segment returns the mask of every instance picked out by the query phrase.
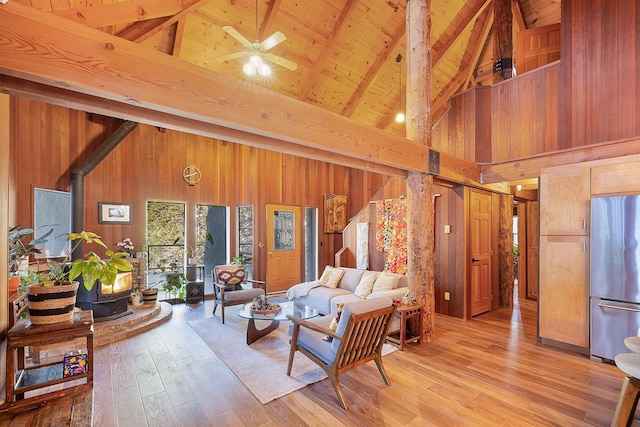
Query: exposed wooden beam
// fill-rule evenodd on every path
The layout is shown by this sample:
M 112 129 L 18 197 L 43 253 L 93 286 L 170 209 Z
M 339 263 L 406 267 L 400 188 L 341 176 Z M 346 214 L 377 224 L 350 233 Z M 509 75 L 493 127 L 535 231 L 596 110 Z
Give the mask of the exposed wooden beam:
M 388 59 L 390 54 L 393 54 L 396 47 L 404 35 L 406 26 L 405 22 L 401 22 L 391 37 L 390 43 L 384 47 L 382 51 L 377 55 L 376 59 L 371 65 L 371 66 L 350 98 L 345 105 L 341 113 L 344 116 L 349 117 L 354 113 L 366 91 L 368 87 L 375 79 L 383 65 Z
M 314 61 L 313 65 L 297 98 L 301 100 L 306 100 L 317 78 L 324 66 L 329 56 L 334 49 L 336 43 L 340 35 L 344 28 L 344 24 L 349 20 L 357 2 L 356 0 L 347 0 L 338 18 L 333 27 L 333 30 L 326 42 L 318 58 Z
M 264 40 L 265 36 L 268 37 L 272 33 L 272 29 L 274 25 L 275 19 L 281 3 L 281 0 L 271 0 L 270 2 L 262 24 L 260 27 L 258 37 L 259 40 Z
M 516 26 L 516 31 L 521 31 L 527 29 L 527 25 L 525 20 L 519 0 L 512 0 L 512 10 L 514 22 Z
M 100 28 L 119 24 L 123 24 L 174 15 L 180 12 L 183 8 L 182 0 L 148 0 L 146 1 L 136 1 L 98 4 L 87 7 L 57 10 L 51 12 L 57 15 L 94 28 Z
M 119 38 L 38 10 L 10 2 L 0 7 L 0 40 L 0 74 L 88 95 L 96 99 L 108 99 L 115 105 L 133 105 L 159 117 L 175 116 L 200 125 L 199 134 L 206 128 L 227 128 L 313 149 L 326 151 L 403 170 L 428 171 L 428 148 L 416 143 L 352 121 L 344 117 L 243 81 L 236 80 Z M 465 179 L 479 180 L 479 169 L 472 163 L 462 161 Z M 441 175 L 446 176 L 447 172 L 441 167 Z
M 190 1 L 186 1 L 184 5 L 184 9 L 178 13 L 168 18 L 163 19 L 160 21 L 154 21 L 155 25 L 146 26 L 143 28 L 147 31 L 141 31 L 141 28 L 136 31 L 135 37 L 130 36 L 128 29 L 121 32 L 118 36 L 137 43 L 141 43 L 156 34 L 170 27 L 181 20 L 186 17 L 186 15 L 192 12 L 202 5 L 204 0 L 192 0 Z
M 484 46 L 486 46 L 493 23 L 494 15 L 492 7 L 485 10 L 486 17 L 483 21 L 482 16 L 477 20 L 477 24 L 482 24 L 482 28 L 479 36 L 475 42 L 475 48 L 467 70 L 467 77 L 466 81 L 470 82 L 474 82 L 473 74 L 477 68 Z
M 482 183 L 493 183 L 539 177 L 541 168 L 565 165 L 617 157 L 640 154 L 640 138 L 630 138 L 613 142 L 609 142 L 574 148 L 530 157 L 497 164 L 481 165 Z
M 432 68 L 436 68 L 440 60 L 445 56 L 447 52 L 463 32 L 466 27 L 487 7 L 491 0 L 477 0 L 470 6 L 463 6 L 463 10 L 461 14 L 456 15 L 456 17 L 450 24 L 443 34 L 451 35 L 443 39 L 441 38 L 434 43 L 432 49 L 434 51 Z
M 93 96 L 4 75 L 0 75 L 0 93 L 5 93 L 14 96 L 32 99 L 77 110 L 134 121 L 157 127 L 166 128 L 261 148 L 306 158 L 326 161 L 332 163 L 387 175 L 406 177 L 406 170 L 385 166 L 366 160 L 358 160 L 338 153 L 287 143 L 277 139 L 261 136 L 219 126 L 211 126 L 201 122 L 169 114 L 152 111 L 132 105 L 120 103 L 104 98 L 100 99 Z

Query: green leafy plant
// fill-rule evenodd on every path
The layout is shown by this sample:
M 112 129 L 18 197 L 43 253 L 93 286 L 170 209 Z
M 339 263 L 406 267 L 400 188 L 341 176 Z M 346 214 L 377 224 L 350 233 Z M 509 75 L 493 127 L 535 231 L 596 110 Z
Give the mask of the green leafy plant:
M 241 253 L 241 254 L 234 256 L 230 262 L 228 263 L 231 265 L 240 265 L 245 266 L 250 265 L 252 261 L 252 257 L 246 256 L 246 255 Z
M 69 233 L 66 240 L 74 242 L 72 249 L 61 262 L 48 260 L 49 271 L 48 278 L 56 284 L 60 284 L 64 282 L 72 281 L 81 275 L 85 289 L 90 291 L 98 280 L 105 285 L 113 285 L 119 271 L 131 271 L 132 267 L 131 263 L 125 259 L 127 252 L 115 252 L 109 249 L 97 234 L 87 231 L 83 231 L 79 233 Z M 92 251 L 87 252 L 84 258 L 71 261 L 71 257 L 76 248 L 83 242 L 97 244 L 107 249 L 106 254 L 107 259 L 105 260 Z M 67 267 L 70 262 L 70 268 Z
M 50 230 L 42 236 L 36 239 L 32 239 L 26 243 L 23 240 L 24 237 L 34 233 L 34 229 L 30 228 L 24 228 L 20 225 L 9 228 L 8 245 L 9 269 L 10 273 L 15 273 L 18 268 L 18 263 L 23 259 L 27 258 L 30 254 L 41 253 L 37 246 L 46 243 L 48 238 L 52 234 L 53 229 Z
M 174 297 L 183 298 L 186 296 L 186 278 L 183 272 L 181 272 L 178 263 L 174 261 L 168 263 L 168 259 L 162 259 L 157 263 L 157 267 L 163 277 L 161 281 L 155 283 L 161 285 L 162 290 L 166 293 L 174 295 Z

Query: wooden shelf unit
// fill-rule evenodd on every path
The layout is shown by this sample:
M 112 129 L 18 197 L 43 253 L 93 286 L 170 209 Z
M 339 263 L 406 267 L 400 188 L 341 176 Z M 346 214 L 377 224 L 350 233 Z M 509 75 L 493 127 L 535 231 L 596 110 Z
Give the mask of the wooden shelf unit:
M 57 397 L 61 397 L 69 394 L 72 387 L 76 391 L 91 389 L 93 385 L 93 311 L 81 311 L 74 313 L 72 321 L 46 325 L 33 325 L 29 319 L 19 319 L 9 331 L 7 337 L 6 373 L 7 377 L 6 398 L 3 408 L 35 405 Z M 33 364 L 27 367 L 25 351 L 25 347 L 35 347 L 71 341 L 79 338 L 86 339 L 87 362 L 85 372 L 81 374 L 64 377 L 63 372 L 63 362 L 57 362 L 46 364 Z M 39 394 L 25 398 L 24 393 L 42 389 L 50 386 L 75 380 L 77 383 L 69 387 Z M 84 383 L 76 381 L 86 379 Z

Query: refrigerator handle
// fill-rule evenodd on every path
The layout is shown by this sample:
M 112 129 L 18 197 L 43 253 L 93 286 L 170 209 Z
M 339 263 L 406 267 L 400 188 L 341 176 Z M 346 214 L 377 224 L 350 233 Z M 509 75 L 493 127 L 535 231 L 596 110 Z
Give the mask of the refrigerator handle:
M 598 305 L 599 307 L 608 308 L 614 309 L 623 310 L 634 312 L 640 312 L 640 309 L 637 309 L 624 306 L 620 306 L 603 303 L 599 303 Z

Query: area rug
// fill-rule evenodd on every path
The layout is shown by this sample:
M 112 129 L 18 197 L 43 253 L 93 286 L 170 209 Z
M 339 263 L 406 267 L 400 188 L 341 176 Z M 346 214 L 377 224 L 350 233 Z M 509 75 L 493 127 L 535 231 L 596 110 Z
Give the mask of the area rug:
M 296 353 L 294 360 L 291 376 L 286 375 L 290 347 L 288 331 L 289 322 L 282 321 L 278 329 L 250 345 L 246 345 L 246 329 L 248 320 L 239 318 L 237 314 L 239 307 L 228 307 L 225 312 L 225 325 L 221 324 L 219 317 L 201 319 L 188 322 L 203 340 L 235 374 L 256 397 L 260 402 L 264 404 L 327 377 L 323 370 L 300 353 Z M 383 355 L 395 351 L 397 347 L 385 343 L 383 350 Z M 268 323 L 256 322 L 256 328 L 263 329 Z

